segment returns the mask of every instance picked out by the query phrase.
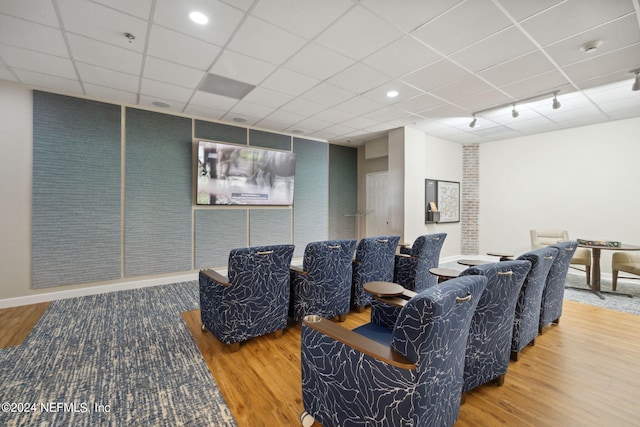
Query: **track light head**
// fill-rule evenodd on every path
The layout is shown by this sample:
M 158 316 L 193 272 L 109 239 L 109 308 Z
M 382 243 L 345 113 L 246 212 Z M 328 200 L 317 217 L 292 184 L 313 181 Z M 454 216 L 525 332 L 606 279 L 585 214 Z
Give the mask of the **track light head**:
M 639 91 L 640 89 L 640 69 L 635 70 L 630 72 L 635 74 L 635 79 L 632 87 L 632 91 Z
M 552 105 L 553 109 L 559 109 L 561 107 L 561 103 L 558 101 L 557 97 L 557 93 L 558 92 L 554 93 L 554 97 Z
M 519 112 L 516 110 L 515 105 L 516 104 L 513 104 L 512 115 L 513 118 L 515 118 L 519 117 Z
M 474 113 L 472 121 L 469 123 L 469 127 L 473 128 L 475 127 L 477 123 L 477 119 L 476 118 Z

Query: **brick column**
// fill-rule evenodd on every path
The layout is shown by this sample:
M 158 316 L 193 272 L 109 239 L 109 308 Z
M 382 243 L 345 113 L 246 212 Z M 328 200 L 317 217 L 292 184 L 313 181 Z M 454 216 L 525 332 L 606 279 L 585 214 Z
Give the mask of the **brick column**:
M 469 144 L 463 146 L 463 171 L 461 187 L 461 251 L 463 255 L 477 255 L 479 252 L 479 144 Z

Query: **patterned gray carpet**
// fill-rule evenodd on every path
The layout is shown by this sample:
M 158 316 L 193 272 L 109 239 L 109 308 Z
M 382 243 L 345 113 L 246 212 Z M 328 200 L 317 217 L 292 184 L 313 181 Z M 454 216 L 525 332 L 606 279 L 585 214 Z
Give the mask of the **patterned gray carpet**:
M 181 316 L 182 312 L 199 308 L 197 285 L 195 281 L 52 302 L 49 308 L 22 345 L 0 351 L 0 400 L 3 406 L 0 416 L 0 426 L 234 426 L 235 422 Z M 17 404 L 8 408 L 4 402 Z

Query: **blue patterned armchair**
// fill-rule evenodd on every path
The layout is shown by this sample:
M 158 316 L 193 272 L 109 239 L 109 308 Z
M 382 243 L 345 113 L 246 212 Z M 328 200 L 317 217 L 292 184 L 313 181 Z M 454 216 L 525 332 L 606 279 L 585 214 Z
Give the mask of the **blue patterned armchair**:
M 394 282 L 399 284 L 407 289 L 418 292 L 437 284 L 437 278 L 429 272 L 429 268 L 438 267 L 441 250 L 447 235 L 446 233 L 438 233 L 427 235 L 419 236 L 410 248 L 400 247 L 400 254 L 396 256 Z
M 364 291 L 364 284 L 368 282 L 377 281 L 382 281 L 393 282 L 395 255 L 400 236 L 376 236 L 361 239 L 357 247 L 355 257 L 352 266 L 353 270 L 351 304 L 357 311 L 362 312 L 365 306 L 370 305 L 372 297 Z
M 525 278 L 531 267 L 530 261 L 516 260 L 486 264 L 469 268 L 463 271 L 460 276 L 479 275 L 485 276 L 488 280 L 486 288 L 479 302 L 471 323 L 465 360 L 463 392 L 466 392 L 490 381 L 494 381 L 499 385 L 503 385 L 509 362 L 516 303 Z
M 567 241 L 549 246 L 558 249 L 557 255 L 548 274 L 542 296 L 539 328 L 539 332 L 542 333 L 544 327 L 551 323 L 558 324 L 562 313 L 565 283 L 571 260 L 578 246 L 576 241 Z
M 213 270 L 200 270 L 199 275 L 199 288 L 202 329 L 211 331 L 220 341 L 230 346 L 231 351 L 239 350 L 240 343 L 250 338 L 276 332 L 276 336 L 280 336 L 287 324 L 287 315 L 289 300 L 289 269 L 295 245 L 280 245 L 251 247 L 234 249 L 230 252 L 228 264 L 228 278 Z
M 465 350 L 470 321 L 486 283 L 486 277 L 476 276 L 450 280 L 439 286 L 430 288 L 411 298 L 401 310 L 393 330 L 381 325 L 368 324 L 351 331 L 333 322 L 313 316 L 307 317 L 302 327 L 301 348 L 303 415 L 301 419 L 306 426 L 313 417 L 325 427 L 344 426 L 387 426 L 391 427 L 410 426 L 451 426 L 456 422 L 460 407 Z
M 302 269 L 291 266 L 291 297 L 289 311 L 289 316 L 297 322 L 301 321 L 307 314 L 314 314 L 327 318 L 337 317 L 343 322 L 350 308 L 350 304 L 352 273 L 352 262 L 356 244 L 356 240 L 329 240 L 309 243 L 305 249 Z
M 522 254 L 516 259 L 529 261 L 531 264 L 531 268 L 524 281 L 516 304 L 511 349 L 511 360 L 517 361 L 520 351 L 529 344 L 533 345 L 538 334 L 541 300 L 547 276 L 557 254 L 557 249 L 552 247 L 546 247 Z

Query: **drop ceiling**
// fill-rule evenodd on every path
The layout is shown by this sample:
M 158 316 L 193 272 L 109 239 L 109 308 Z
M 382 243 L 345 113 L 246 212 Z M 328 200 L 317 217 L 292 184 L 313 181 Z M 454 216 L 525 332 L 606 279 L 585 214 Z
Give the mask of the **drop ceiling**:
M 638 0 L 227 0 L 93 0 L 0 0 L 0 79 L 18 82 L 31 87 L 219 121 L 355 145 L 401 126 L 412 126 L 437 137 L 462 143 L 477 143 L 640 116 L 640 91 L 631 91 L 634 75 L 630 72 L 640 68 L 640 17 Z M 216 76 L 246 84 L 248 94 L 225 96 L 208 91 L 201 85 Z M 551 108 L 551 96 L 520 104 L 519 100 L 557 91 L 561 109 Z M 196 9 L 209 17 L 207 25 L 197 25 L 187 15 Z M 591 41 L 600 43 L 596 50 L 580 49 Z M 472 114 L 477 113 L 479 127 L 469 128 Z M 520 117 L 511 117 L 514 102 Z M 399 92 L 395 98 L 386 97 L 390 90 Z

